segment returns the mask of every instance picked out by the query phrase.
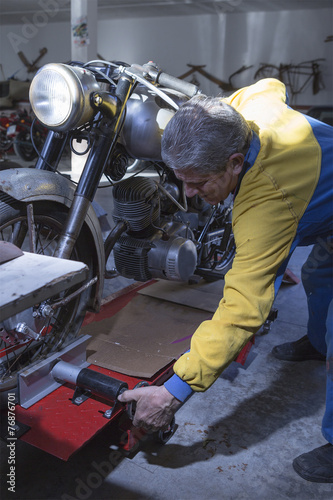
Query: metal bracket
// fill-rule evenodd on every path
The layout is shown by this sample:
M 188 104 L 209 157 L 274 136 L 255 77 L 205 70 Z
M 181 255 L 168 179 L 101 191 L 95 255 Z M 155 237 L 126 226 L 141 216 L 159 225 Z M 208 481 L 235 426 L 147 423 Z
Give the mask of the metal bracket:
M 52 369 L 56 362 L 60 360 L 68 362 L 80 367 L 84 368 L 90 364 L 86 362 L 86 345 L 91 336 L 85 335 L 80 337 L 71 343 L 62 350 L 57 352 L 29 368 L 25 369 L 18 373 L 18 403 L 24 408 L 28 408 L 55 390 L 64 383 L 56 382 L 51 373 Z
M 111 408 L 105 411 L 103 415 L 104 418 L 111 419 L 115 411 L 115 409 L 119 402 L 116 400 Z
M 82 389 L 76 386 L 72 400 L 72 403 L 78 406 L 82 404 L 84 402 L 91 397 L 92 394 L 91 391 Z

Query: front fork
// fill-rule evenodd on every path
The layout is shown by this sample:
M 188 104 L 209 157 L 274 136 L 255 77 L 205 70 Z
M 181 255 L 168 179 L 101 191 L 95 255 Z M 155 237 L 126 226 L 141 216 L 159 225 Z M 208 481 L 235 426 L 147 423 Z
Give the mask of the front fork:
M 99 183 L 102 176 L 107 159 L 114 146 L 117 139 L 112 128 L 108 128 L 106 123 L 94 131 L 95 139 L 77 186 L 67 219 L 63 228 L 54 256 L 60 258 L 69 259 L 84 222 L 90 205 L 95 195 Z
M 53 131 L 49 131 L 42 149 L 42 151 L 36 163 L 35 169 L 43 170 L 56 171 L 58 165 L 66 145 L 67 137 L 61 133 Z

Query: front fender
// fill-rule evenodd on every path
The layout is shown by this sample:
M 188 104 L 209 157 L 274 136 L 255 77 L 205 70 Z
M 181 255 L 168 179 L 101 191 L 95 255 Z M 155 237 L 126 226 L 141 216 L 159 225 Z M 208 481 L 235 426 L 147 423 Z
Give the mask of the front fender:
M 11 168 L 0 173 L 0 190 L 6 193 L 17 200 L 27 202 L 46 199 L 51 201 L 55 201 L 70 206 L 73 198 L 75 189 L 70 180 L 58 174 L 47 171 L 28 168 Z
M 75 188 L 70 180 L 58 174 L 47 171 L 27 168 L 5 170 L 0 172 L 0 190 L 15 199 L 19 201 L 28 203 L 34 201 L 41 201 L 45 200 L 57 202 L 69 208 L 70 207 L 74 196 Z M 104 245 L 99 222 L 93 207 L 90 204 L 85 222 L 88 229 L 94 242 L 96 253 L 94 257 L 96 273 L 100 277 L 95 288 L 93 306 L 94 310 L 98 311 L 100 306 L 104 283 L 105 261 Z

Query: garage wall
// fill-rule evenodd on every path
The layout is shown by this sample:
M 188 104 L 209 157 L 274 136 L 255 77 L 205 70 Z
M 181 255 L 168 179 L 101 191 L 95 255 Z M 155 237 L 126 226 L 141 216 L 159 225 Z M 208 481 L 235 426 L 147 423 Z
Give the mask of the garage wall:
M 316 95 L 312 94 L 311 86 L 301 95 L 295 99 L 294 103 L 306 105 L 332 103 L 333 77 L 332 72 L 333 42 L 328 43 L 324 41 L 331 32 L 332 20 L 332 13 L 330 9 L 318 10 L 267 12 L 258 13 L 209 15 L 161 19 L 157 18 L 133 21 L 123 20 L 119 22 L 99 21 L 98 50 L 104 57 L 124 60 L 128 62 L 144 62 L 151 59 L 158 63 L 164 69 L 178 76 L 188 71 L 187 64 L 206 65 L 205 70 L 224 81 L 234 72 L 244 65 L 253 67 L 235 78 L 234 83 L 238 86 L 253 84 L 255 72 L 263 62 L 272 64 L 289 63 L 297 64 L 303 61 L 320 58 L 327 59 L 320 64 L 326 89 Z M 216 86 L 200 75 L 196 75 L 202 88 L 207 94 L 217 95 L 221 90 Z
M 332 104 L 333 77 L 332 73 L 333 43 L 325 43 L 326 36 L 331 35 L 332 13 L 330 9 L 319 10 L 287 11 L 264 13 L 229 14 L 140 19 L 112 20 L 100 20 L 98 24 L 98 51 L 104 58 L 143 63 L 152 59 L 165 70 L 177 76 L 188 70 L 187 64 L 206 65 L 206 70 L 221 80 L 227 81 L 230 74 L 244 65 L 253 67 L 234 79 L 237 87 L 253 83 L 255 71 L 259 68 L 260 63 L 269 63 L 277 65 L 281 63 L 298 63 L 312 59 L 323 58 L 327 59 L 320 66 L 326 88 L 314 96 L 310 86 L 293 103 L 299 105 Z M 38 25 L 31 23 L 27 17 L 22 23 L 10 26 L 2 26 L 0 38 L 0 60 L 7 78 L 19 69 L 17 76 L 20 80 L 28 77 L 16 53 L 21 49 L 30 61 L 36 58 L 41 48 L 45 46 L 49 53 L 43 58 L 42 63 L 64 61 L 70 59 L 70 23 L 57 23 L 55 18 L 44 19 Z M 197 74 L 200 85 L 205 93 L 215 95 L 221 92 L 218 86 Z
M 31 74 L 28 75 L 23 64 L 18 57 L 17 52 L 22 51 L 30 63 L 38 57 L 40 49 L 46 46 L 48 53 L 40 60 L 39 66 L 51 62 L 64 62 L 70 60 L 71 56 L 71 38 L 70 23 L 58 23 L 51 20 L 42 26 L 37 26 L 31 22 L 25 22 L 16 25 L 0 26 L 0 61 L 6 78 L 10 78 L 14 73 L 18 79 L 23 80 L 27 78 L 31 79 Z M 31 21 L 30 15 L 26 20 Z

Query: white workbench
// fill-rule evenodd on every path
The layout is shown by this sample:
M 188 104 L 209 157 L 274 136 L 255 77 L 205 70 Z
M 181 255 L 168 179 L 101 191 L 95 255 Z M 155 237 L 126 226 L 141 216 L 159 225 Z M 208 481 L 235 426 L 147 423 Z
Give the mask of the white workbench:
M 0 265 L 0 320 L 3 320 L 20 312 L 67 289 L 68 288 L 81 282 L 86 279 L 88 268 L 84 263 L 75 261 L 56 258 L 42 255 L 23 252 L 23 255 Z

